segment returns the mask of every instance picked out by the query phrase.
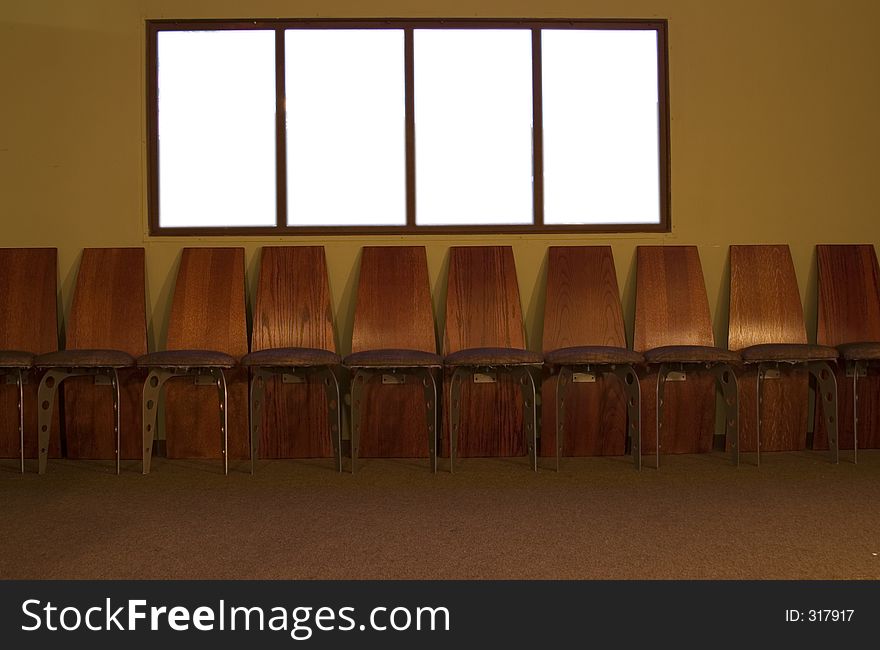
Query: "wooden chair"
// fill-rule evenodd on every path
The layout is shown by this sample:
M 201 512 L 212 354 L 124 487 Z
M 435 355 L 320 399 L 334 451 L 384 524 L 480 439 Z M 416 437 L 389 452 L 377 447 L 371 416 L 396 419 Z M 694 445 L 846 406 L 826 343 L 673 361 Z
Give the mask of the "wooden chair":
M 565 430 L 578 430 L 590 441 L 589 449 L 602 453 L 606 443 L 613 453 L 625 453 L 627 415 L 631 437 L 631 451 L 637 468 L 641 467 L 640 438 L 640 386 L 635 366 L 644 363 L 642 355 L 627 349 L 623 317 L 612 250 L 609 246 L 553 247 L 548 250 L 548 275 L 544 316 L 543 340 L 544 362 L 551 375 L 544 383 L 542 395 L 547 404 L 554 403 L 555 409 L 545 408 L 541 441 L 542 449 L 555 447 L 556 471 L 565 447 Z M 603 376 L 608 374 L 617 376 L 621 384 L 607 384 Z M 550 440 L 550 429 L 556 433 Z M 573 393 L 577 389 L 577 402 Z
M 807 370 L 817 381 L 817 397 L 822 404 L 826 424 L 832 432 L 832 462 L 837 462 L 837 386 L 831 363 L 836 361 L 838 354 L 833 347 L 808 344 L 798 286 L 790 251 L 787 245 L 737 245 L 730 247 L 730 314 L 728 343 L 731 349 L 739 350 L 747 367 L 754 369 L 755 392 L 754 403 L 743 400 L 743 416 L 750 406 L 754 411 L 754 445 L 758 465 L 762 448 L 766 442 L 762 435 L 769 440 L 768 450 L 802 449 L 806 446 L 807 384 L 794 379 L 789 385 L 779 384 L 773 392 L 762 390 L 766 378 L 786 379 L 784 370 L 797 367 Z
M 55 457 L 60 456 L 60 436 L 56 425 L 54 434 L 41 451 L 38 445 L 38 436 L 26 432 L 37 432 L 37 384 L 33 381 L 32 366 L 34 355 L 55 351 L 58 347 L 57 298 L 57 248 L 8 248 L 0 250 L 0 375 L 4 380 L 0 385 L 0 457 L 19 457 L 21 473 L 25 472 L 25 458 L 47 453 Z
M 213 386 L 218 391 L 221 441 L 220 454 L 227 474 L 230 452 L 240 456 L 248 453 L 245 401 L 248 396 L 244 369 L 235 370 L 238 359 L 247 353 L 244 282 L 244 248 L 185 248 L 182 252 L 168 326 L 166 350 L 145 355 L 138 359 L 138 367 L 149 370 L 143 393 L 143 473 L 149 473 L 158 407 L 164 385 L 169 379 L 191 377 L 194 385 L 169 387 L 166 398 L 167 448 L 169 457 L 217 457 L 216 430 L 210 425 L 211 409 L 209 403 L 198 397 L 201 386 Z M 236 389 L 234 395 L 230 389 L 234 380 Z M 234 427 L 229 427 L 232 416 Z
M 472 424 L 467 436 L 478 443 L 471 445 L 486 455 L 500 448 L 501 438 L 509 438 L 510 418 L 493 418 L 489 426 L 479 418 L 480 412 L 489 412 L 484 403 L 470 395 L 467 410 L 462 400 L 462 385 L 466 380 L 472 389 L 472 383 L 497 383 L 499 372 L 507 375 L 519 385 L 524 409 L 522 420 L 523 437 L 533 470 L 537 471 L 537 424 L 535 375 L 543 363 L 542 355 L 526 349 L 520 298 L 512 249 L 508 246 L 490 247 L 454 247 L 450 249 L 444 345 L 444 364 L 450 372 L 451 420 L 449 429 L 450 445 L 450 471 L 453 467 L 458 445 L 463 410 L 467 412 L 466 422 Z M 511 394 L 489 394 L 510 413 Z M 517 449 L 511 445 L 505 451 Z
M 373 422 L 382 422 L 385 428 L 405 443 L 387 446 L 385 455 L 416 455 L 423 446 L 410 442 L 412 433 L 420 429 L 419 420 L 426 423 L 428 438 L 428 451 L 432 472 L 437 470 L 437 381 L 435 375 L 443 365 L 438 354 L 425 247 L 363 247 L 352 337 L 352 352 L 343 362 L 353 373 L 351 388 L 351 459 L 354 472 L 364 432 L 364 413 L 369 405 L 391 404 L 395 407 L 391 413 L 374 413 Z M 381 385 L 368 392 L 368 384 L 377 377 L 381 377 Z M 413 379 L 418 385 L 407 389 Z
M 871 395 L 880 394 L 880 377 L 875 373 L 869 375 L 869 370 L 875 370 L 880 359 L 880 270 L 873 245 L 818 245 L 817 249 L 819 286 L 817 344 L 837 347 L 842 361 L 835 370 L 839 389 L 839 404 L 849 405 L 839 411 L 838 432 L 839 448 L 853 448 L 853 460 L 857 460 L 858 448 L 880 448 L 880 411 L 877 407 L 877 400 L 859 400 L 859 385 Z M 828 432 L 817 408 L 814 432 L 813 447 L 817 449 L 828 448 Z
M 693 371 L 705 370 L 712 374 L 721 388 L 725 409 L 725 432 L 727 447 L 735 464 L 739 462 L 738 430 L 739 426 L 738 408 L 739 392 L 734 366 L 741 360 L 738 354 L 715 346 L 702 270 L 698 250 L 693 246 L 639 246 L 637 250 L 637 277 L 634 349 L 643 352 L 649 372 L 656 372 L 656 391 L 653 400 L 643 399 L 643 408 L 654 409 L 656 462 L 658 467 L 660 447 L 671 453 L 705 453 L 712 449 L 714 433 L 715 393 L 711 378 Z M 649 414 L 643 410 L 643 419 L 647 420 Z
M 249 429 L 252 473 L 254 460 L 259 452 L 262 432 L 274 438 L 286 430 L 297 429 L 300 423 L 319 425 L 322 442 L 329 437 L 338 470 L 342 472 L 341 439 L 341 402 L 338 378 L 333 369 L 342 362 L 336 350 L 325 253 L 323 246 L 298 246 L 294 247 L 263 247 L 252 334 L 251 353 L 241 358 L 241 366 L 251 369 Z M 312 443 L 313 432 L 306 430 L 304 436 L 306 444 L 299 445 L 307 452 L 316 449 L 323 456 L 325 445 Z M 305 384 L 295 396 L 283 394 L 286 384 Z M 328 417 L 327 436 L 320 424 Z M 287 454 L 295 455 L 298 450 L 289 445 Z
M 115 457 L 117 475 L 120 470 L 122 421 L 126 423 L 126 432 L 140 429 L 139 399 L 140 386 L 135 369 L 136 357 L 147 353 L 143 248 L 84 249 L 80 264 L 67 331 L 67 350 L 38 355 L 33 365 L 44 372 L 38 391 L 39 400 L 40 474 L 46 471 L 48 441 L 50 437 L 55 399 L 60 384 L 73 377 L 89 377 L 91 386 L 78 381 L 65 385 L 65 429 L 68 457 L 91 457 L 106 458 L 111 452 Z M 138 438 L 129 436 L 128 457 L 132 456 L 140 445 Z M 110 385 L 112 395 L 98 394 L 94 386 Z M 112 414 L 112 420 L 99 417 L 99 412 Z M 126 400 L 121 398 L 124 381 Z

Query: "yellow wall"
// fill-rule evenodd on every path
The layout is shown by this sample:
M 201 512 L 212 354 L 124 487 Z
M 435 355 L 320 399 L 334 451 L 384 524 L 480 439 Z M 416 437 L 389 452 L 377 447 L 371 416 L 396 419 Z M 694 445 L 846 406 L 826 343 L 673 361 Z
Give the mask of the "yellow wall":
M 811 337 L 815 332 L 816 288 L 815 243 L 879 242 L 878 185 L 880 181 L 880 37 L 880 2 L 865 0 L 563 0 L 536 1 L 450 0 L 439 2 L 312 0 L 222 0 L 3 0 L 0 11 L 0 246 L 56 246 L 59 250 L 62 303 L 66 314 L 80 250 L 87 246 L 146 246 L 151 347 L 161 347 L 179 249 L 185 245 L 245 245 L 248 256 L 249 283 L 253 286 L 258 248 L 265 243 L 312 243 L 311 238 L 152 238 L 147 235 L 145 177 L 144 18 L 441 16 L 600 17 L 664 17 L 669 19 L 673 233 L 662 235 L 593 236 L 341 237 L 326 240 L 342 353 L 349 350 L 354 286 L 359 249 L 366 244 L 409 243 L 426 245 L 439 315 L 443 306 L 446 251 L 450 245 L 491 241 L 514 246 L 531 348 L 539 349 L 546 246 L 557 244 L 613 244 L 631 334 L 634 290 L 633 251 L 639 244 L 698 244 L 719 342 L 726 341 L 727 247 L 730 243 L 790 243 L 795 260 Z

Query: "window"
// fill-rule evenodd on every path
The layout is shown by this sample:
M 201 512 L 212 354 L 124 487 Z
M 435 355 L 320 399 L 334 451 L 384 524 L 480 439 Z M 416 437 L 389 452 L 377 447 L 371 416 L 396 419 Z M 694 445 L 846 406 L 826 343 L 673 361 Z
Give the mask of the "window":
M 465 20 L 261 21 L 147 21 L 150 232 L 154 235 L 517 232 L 665 231 L 670 229 L 668 108 L 665 21 L 481 21 Z

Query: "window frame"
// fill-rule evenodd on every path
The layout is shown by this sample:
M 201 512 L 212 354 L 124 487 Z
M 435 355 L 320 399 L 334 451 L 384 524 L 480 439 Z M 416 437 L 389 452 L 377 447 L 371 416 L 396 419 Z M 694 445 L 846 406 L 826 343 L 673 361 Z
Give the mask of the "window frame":
M 667 19 L 505 19 L 483 18 L 455 19 L 395 19 L 202 19 L 186 20 L 168 19 L 146 20 L 147 203 L 149 236 L 303 236 L 389 235 L 635 233 L 671 232 L 670 128 Z M 284 33 L 290 29 L 402 29 L 404 33 L 406 178 L 406 224 L 401 226 L 292 226 L 287 224 L 287 174 Z M 414 29 L 509 29 L 530 30 L 532 39 L 533 165 L 533 223 L 524 225 L 415 225 L 415 147 L 413 33 Z M 276 225 L 270 226 L 161 227 L 159 222 L 158 87 L 158 33 L 164 31 L 196 31 L 266 30 L 275 32 L 276 142 Z M 549 225 L 544 223 L 541 29 L 648 30 L 657 32 L 659 190 L 659 222 L 638 224 L 567 224 Z

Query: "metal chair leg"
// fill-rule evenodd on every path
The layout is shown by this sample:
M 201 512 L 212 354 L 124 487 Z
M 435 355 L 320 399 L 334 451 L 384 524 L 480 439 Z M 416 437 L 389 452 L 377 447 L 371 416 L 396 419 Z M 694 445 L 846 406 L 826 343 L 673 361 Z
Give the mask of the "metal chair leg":
M 837 392 L 837 383 L 835 373 L 829 364 L 824 361 L 812 361 L 807 364 L 810 372 L 816 379 L 817 387 L 817 401 L 821 402 L 823 415 L 825 419 L 829 440 L 829 450 L 831 458 L 831 463 L 839 463 L 838 409 Z
M 622 381 L 627 407 L 627 419 L 631 444 L 631 451 L 636 469 L 641 471 L 641 394 L 640 381 L 636 372 L 632 365 L 626 365 L 618 366 L 612 366 L 612 372 Z
M 25 473 L 25 454 L 24 425 L 24 404 L 23 375 L 21 369 L 17 369 L 17 376 L 18 402 L 19 433 L 20 450 L 20 470 L 22 474 Z
M 112 394 L 114 421 L 115 448 L 116 464 L 116 474 L 120 475 L 121 441 L 121 415 L 120 411 L 121 405 L 121 394 L 118 373 L 115 368 L 108 368 L 106 371 L 109 376 L 111 384 Z
M 559 472 L 560 458 L 564 450 L 565 416 L 565 399 L 571 381 L 572 373 L 572 369 L 568 366 L 560 366 L 557 377 L 555 396 L 555 414 L 556 418 L 555 425 L 556 442 L 555 447 L 556 455 L 556 471 Z
M 54 405 L 58 387 L 65 377 L 67 373 L 53 369 L 49 369 L 44 374 L 38 387 L 38 428 L 39 450 L 39 474 L 44 474 L 47 468 L 48 454 Z
M 250 393 L 249 406 L 249 441 L 251 468 L 251 475 L 255 470 L 255 461 L 258 455 L 261 438 L 262 419 L 261 418 L 262 407 L 265 396 L 265 384 L 269 375 L 260 368 L 253 368 L 249 389 Z
M 659 470 L 660 464 L 660 432 L 662 425 L 662 410 L 664 398 L 666 376 L 668 372 L 668 368 L 662 363 L 658 369 L 658 374 L 656 388 L 656 407 L 655 448 L 655 468 Z
M 224 474 L 228 476 L 228 415 L 227 411 L 228 399 L 228 394 L 225 374 L 222 368 L 211 368 L 210 373 L 214 379 L 218 390 L 221 427 L 222 451 L 224 466 Z
M 338 472 L 343 472 L 341 445 L 341 431 L 342 427 L 341 418 L 341 399 L 339 383 L 335 374 L 329 366 L 318 371 L 325 389 L 327 402 L 330 437 Z
M 739 434 L 739 413 L 738 398 L 739 388 L 738 379 L 732 367 L 726 364 L 711 367 L 712 371 L 721 390 L 725 409 L 725 436 L 727 445 L 730 451 L 732 463 L 738 467 L 740 463 Z
M 533 471 L 537 471 L 537 418 L 536 407 L 537 393 L 536 384 L 530 368 L 526 367 L 516 372 L 522 393 L 524 407 L 523 422 L 523 429 L 525 441 Z
M 351 391 L 351 473 L 356 472 L 356 464 L 359 452 L 359 447 L 363 389 L 364 385 L 372 375 L 363 369 L 358 369 L 355 374 L 352 380 Z
M 159 369 L 152 369 L 144 383 L 142 405 L 142 438 L 143 444 L 142 467 L 142 473 L 147 475 L 150 471 L 153 443 L 156 435 L 157 413 L 161 392 L 165 382 L 172 377 L 173 373 Z
M 853 460 L 854 464 L 857 464 L 858 454 L 858 423 L 859 419 L 858 414 L 858 379 L 861 367 L 862 367 L 860 363 L 856 361 L 853 368 L 853 439 L 854 448 L 853 451 Z
M 426 408 L 426 424 L 428 435 L 428 441 L 430 461 L 432 472 L 436 474 L 437 468 L 437 431 L 438 427 L 437 420 L 438 405 L 437 404 L 438 396 L 437 385 L 433 370 L 429 368 L 422 368 L 415 371 L 422 381 Z
M 756 466 L 760 468 L 761 450 L 761 428 L 762 420 L 761 416 L 762 394 L 762 386 L 765 373 L 765 368 L 763 364 L 758 364 L 756 379 L 756 443 Z
M 450 389 L 451 395 L 450 405 L 451 419 L 449 430 L 450 444 L 450 473 L 454 473 L 454 461 L 457 453 L 458 437 L 460 425 L 461 395 L 461 385 L 464 377 L 470 376 L 471 372 L 469 369 L 460 366 L 455 368 L 451 380 L 451 385 Z

